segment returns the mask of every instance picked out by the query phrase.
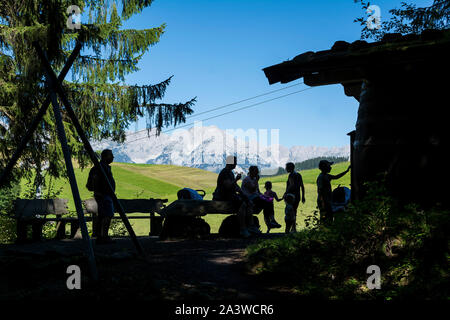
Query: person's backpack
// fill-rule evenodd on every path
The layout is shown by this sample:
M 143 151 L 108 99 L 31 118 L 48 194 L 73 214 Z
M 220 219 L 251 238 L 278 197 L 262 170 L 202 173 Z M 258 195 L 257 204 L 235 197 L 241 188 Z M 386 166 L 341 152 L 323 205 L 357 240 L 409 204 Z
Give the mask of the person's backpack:
M 89 172 L 88 179 L 86 184 L 86 188 L 90 191 L 93 192 L 94 190 L 94 175 L 96 170 L 95 166 L 91 168 Z

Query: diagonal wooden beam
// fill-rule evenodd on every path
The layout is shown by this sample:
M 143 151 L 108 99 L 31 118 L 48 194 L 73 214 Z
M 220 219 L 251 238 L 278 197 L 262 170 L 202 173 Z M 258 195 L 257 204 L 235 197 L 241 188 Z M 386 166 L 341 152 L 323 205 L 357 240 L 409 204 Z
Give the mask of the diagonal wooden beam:
M 6 167 L 1 173 L 0 178 L 0 188 L 4 185 L 9 177 L 11 172 L 17 161 L 20 157 L 23 151 L 26 147 L 28 143 L 31 139 L 40 122 L 47 111 L 48 107 L 50 103 L 50 95 L 49 93 L 39 109 L 38 113 L 29 127 L 11 158 L 10 158 Z M 70 69 L 74 61 L 78 55 L 80 51 L 82 46 L 78 41 L 75 47 L 64 66 L 57 79 L 58 83 L 62 82 Z
M 87 152 L 95 166 L 100 170 L 104 180 L 107 182 L 107 187 L 109 192 L 113 197 L 114 206 L 118 209 L 121 218 L 139 254 L 145 258 L 145 254 L 143 249 L 137 238 L 135 233 L 132 227 L 120 202 L 117 197 L 107 176 L 103 168 L 100 164 L 94 151 L 82 128 L 74 111 L 60 83 L 56 81 L 56 76 L 52 69 L 41 48 L 37 42 L 34 42 L 33 44 L 44 66 L 48 79 L 51 79 L 52 88 L 59 96 L 81 139 Z
M 90 275 L 94 281 L 98 281 L 98 274 L 94 254 L 85 219 L 80 195 L 73 167 L 71 154 L 68 145 L 59 105 L 57 99 L 57 95 L 53 89 L 54 87 L 53 81 L 57 79 L 47 77 L 47 81 L 50 93 L 50 95 L 57 127 L 58 137 L 60 141 L 66 165 L 66 167 L 72 192 L 83 240 L 85 242 L 90 270 Z

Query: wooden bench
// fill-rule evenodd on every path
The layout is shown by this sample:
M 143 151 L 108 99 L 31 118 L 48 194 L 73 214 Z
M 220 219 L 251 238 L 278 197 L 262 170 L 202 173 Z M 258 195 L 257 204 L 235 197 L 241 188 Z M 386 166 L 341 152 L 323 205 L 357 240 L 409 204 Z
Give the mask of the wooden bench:
M 149 236 L 157 236 L 161 231 L 162 227 L 163 217 L 154 215 L 159 212 L 165 207 L 164 203 L 168 201 L 167 199 L 119 199 L 120 202 L 126 214 L 135 213 L 143 213 L 148 214 L 139 216 L 133 215 L 127 215 L 128 219 L 150 219 L 150 229 Z M 98 208 L 97 203 L 94 198 L 92 198 L 83 201 L 84 208 L 86 213 L 91 215 L 91 221 L 92 219 L 95 226 L 97 222 L 96 217 L 98 214 Z M 121 216 L 114 216 L 113 219 L 121 219 Z M 77 230 L 75 234 L 79 234 L 79 230 Z M 97 228 L 93 227 L 93 231 Z M 115 212 L 117 213 L 117 207 Z
M 208 224 L 204 221 L 199 221 L 197 218 L 211 214 L 218 214 L 229 215 L 223 220 L 219 230 L 219 235 L 235 237 L 239 235 L 239 221 L 237 217 L 237 209 L 233 207 L 233 203 L 228 201 L 202 200 L 195 200 L 181 199 L 173 202 L 159 212 L 164 219 L 163 229 L 161 234 L 163 239 L 168 237 L 191 236 L 205 235 L 210 231 L 206 231 L 205 224 Z M 255 214 L 253 218 L 256 225 L 260 226 L 258 218 Z M 186 228 L 190 230 L 185 232 Z M 209 229 L 209 224 L 207 228 Z
M 225 201 L 205 200 L 193 200 L 181 199 L 173 202 L 165 208 L 161 210 L 160 214 L 164 219 L 164 224 L 160 236 L 161 239 L 174 238 L 200 238 L 209 236 L 210 232 L 210 226 L 204 220 L 198 217 L 205 216 L 209 214 L 218 214 L 229 215 L 223 221 L 219 230 L 219 234 L 230 237 L 231 233 L 239 234 L 239 229 L 238 220 L 236 215 L 237 211 L 232 202 Z M 230 221 L 233 225 L 228 227 Z M 225 226 L 222 230 L 222 228 L 225 222 Z M 228 232 L 231 228 L 232 232 Z
M 237 213 L 233 207 L 232 202 L 225 201 L 205 200 L 186 200 L 176 200 L 160 211 L 160 215 L 164 217 L 173 216 L 204 216 L 208 214 L 232 214 Z
M 12 217 L 17 220 L 17 242 L 25 242 L 27 239 L 27 226 L 32 225 L 32 241 L 38 241 L 42 239 L 42 231 L 43 225 L 47 222 L 52 221 L 56 222 L 56 239 L 62 239 L 66 237 L 66 225 L 70 223 L 70 238 L 77 238 L 81 236 L 78 218 L 77 216 L 68 216 L 68 199 L 16 199 L 14 205 L 14 212 Z M 125 213 L 149 213 L 145 216 L 139 216 L 129 215 L 127 219 L 150 219 L 150 235 L 158 235 L 161 231 L 163 217 L 154 216 L 166 205 L 167 199 L 119 199 L 124 209 Z M 91 221 L 96 224 L 97 208 L 97 204 L 94 198 L 83 201 L 85 217 L 86 221 Z M 121 219 L 121 216 L 114 216 L 113 219 Z M 48 215 L 56 215 L 50 219 Z
M 14 202 L 14 212 L 12 217 L 17 220 L 17 242 L 23 242 L 27 240 L 27 228 L 30 224 L 32 227 L 32 240 L 37 241 L 41 240 L 42 236 L 42 229 L 44 224 L 49 221 L 53 221 L 57 222 L 56 228 L 57 230 L 56 235 L 57 239 L 62 237 L 63 228 L 65 224 L 62 222 L 67 218 L 63 218 L 63 215 L 67 215 L 69 213 L 67 205 L 69 199 L 16 199 Z M 48 218 L 47 215 L 55 215 L 55 218 Z

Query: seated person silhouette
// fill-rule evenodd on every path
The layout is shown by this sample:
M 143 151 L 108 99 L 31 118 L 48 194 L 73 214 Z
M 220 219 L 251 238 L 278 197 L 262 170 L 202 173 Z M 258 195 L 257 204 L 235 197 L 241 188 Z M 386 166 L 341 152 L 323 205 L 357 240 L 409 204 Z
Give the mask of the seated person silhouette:
M 267 197 L 260 192 L 259 185 L 259 170 L 257 166 L 250 166 L 248 175 L 244 179 L 241 186 L 243 193 L 251 200 L 253 214 L 258 214 L 262 210 L 264 215 L 264 219 L 268 228 L 268 232 L 272 228 L 281 227 L 273 222 L 274 211 L 273 202 L 273 198 Z
M 226 167 L 220 171 L 217 180 L 217 186 L 213 194 L 213 200 L 222 201 L 228 201 L 232 202 L 234 208 L 237 212 L 239 222 L 240 234 L 242 237 L 247 238 L 251 236 L 251 233 L 259 233 L 259 229 L 254 225 L 252 212 L 249 207 L 249 201 L 237 184 L 237 181 L 241 179 L 241 175 L 239 173 L 235 178 L 233 171 L 236 168 L 237 160 L 236 156 L 228 156 L 226 159 Z

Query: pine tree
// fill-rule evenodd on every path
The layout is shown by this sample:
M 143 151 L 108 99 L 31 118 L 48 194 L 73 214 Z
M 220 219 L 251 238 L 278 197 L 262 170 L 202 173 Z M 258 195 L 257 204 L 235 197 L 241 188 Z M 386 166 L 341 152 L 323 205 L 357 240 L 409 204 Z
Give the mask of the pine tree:
M 122 23 L 152 4 L 152 0 L 123 0 L 119 2 L 107 0 L 0 0 L 0 171 L 5 165 L 46 96 L 44 69 L 32 45 L 37 40 L 45 52 L 55 72 L 59 73 L 78 40 L 82 45 L 82 51 L 71 69 L 71 81 L 65 79 L 63 86 L 89 139 L 96 140 L 107 138 L 120 142 L 125 141 L 125 129 L 138 118 L 145 117 L 148 130 L 154 128 L 158 135 L 162 127 L 185 122 L 185 116 L 191 114 L 195 98 L 187 102 L 174 104 L 155 103 L 163 98 L 171 77 L 159 83 L 140 86 L 125 84 L 125 76 L 138 70 L 138 63 L 145 53 L 158 42 L 165 29 L 165 24 L 145 30 L 121 29 Z M 52 107 L 50 107 L 14 172 L 14 180 L 23 177 L 31 178 L 33 170 L 37 173 L 34 183 L 38 185 L 43 183 L 40 173 L 43 165 L 48 164 L 47 173 L 54 177 L 66 176 L 61 147 L 57 139 Z M 62 115 L 71 152 L 82 168 L 89 164 L 88 157 L 68 116 L 62 107 Z M 69 29 L 66 25 L 69 15 L 66 8 L 74 4 L 84 12 L 89 13 L 89 22 L 81 24 L 81 29 Z M 117 10 L 122 7 L 120 16 Z
M 363 39 L 371 38 L 379 41 L 387 33 L 418 34 L 427 29 L 433 29 L 437 30 L 448 29 L 450 26 L 450 0 L 434 0 L 432 5 L 425 7 L 418 7 L 414 4 L 402 2 L 400 8 L 395 8 L 388 11 L 393 16 L 388 20 L 381 22 L 381 28 L 377 29 L 369 29 L 366 24 L 367 17 L 362 17 L 355 19 L 355 22 L 359 22 L 363 28 L 361 35 Z M 362 0 L 354 0 L 354 2 L 360 2 L 365 11 L 371 4 Z

